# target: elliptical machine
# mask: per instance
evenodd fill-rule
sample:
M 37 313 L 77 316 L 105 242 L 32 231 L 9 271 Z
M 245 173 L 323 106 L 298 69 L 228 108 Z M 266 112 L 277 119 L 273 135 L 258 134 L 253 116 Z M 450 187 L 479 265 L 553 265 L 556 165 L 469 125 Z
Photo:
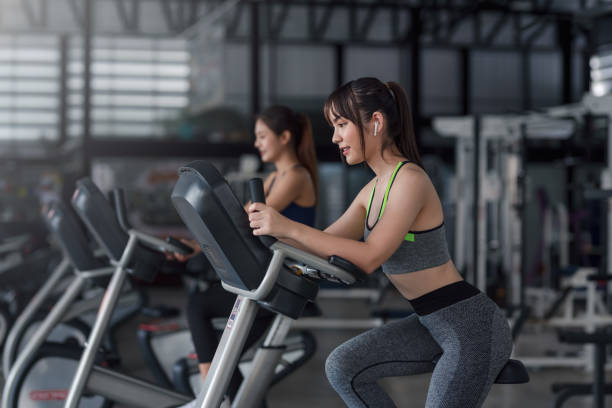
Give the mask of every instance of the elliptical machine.
M 48 336 L 69 311 L 88 280 L 110 275 L 112 268 L 105 267 L 94 257 L 87 245 L 87 240 L 77 221 L 63 205 L 55 203 L 48 210 L 45 217 L 49 227 L 63 247 L 65 256 L 47 281 L 18 319 L 7 340 L 3 361 L 5 367 L 6 377 L 2 398 L 2 407 L 26 407 L 35 406 L 43 401 L 52 404 L 64 395 L 66 384 L 62 384 L 62 376 L 49 376 L 48 370 L 52 367 L 67 372 L 74 371 L 75 361 L 74 353 L 60 351 L 58 346 L 51 351 L 48 347 L 42 347 Z M 51 311 L 31 336 L 17 355 L 20 340 L 35 316 L 40 307 L 71 269 L 74 268 L 74 274 L 69 285 Z M 86 407 L 103 407 L 105 403 L 102 398 L 87 400 Z
M 305 276 L 298 276 L 283 265 L 281 257 L 273 257 L 271 251 L 251 234 L 245 212 L 225 181 L 209 163 L 202 162 L 207 169 L 206 176 L 218 183 L 223 192 L 195 188 L 189 198 L 200 203 L 211 211 L 206 219 L 213 232 L 206 244 L 215 245 L 215 254 L 221 254 L 224 258 L 208 258 L 219 276 L 237 267 L 246 278 L 247 289 L 261 288 L 256 294 L 263 294 L 261 305 L 282 314 L 274 321 L 262 346 L 256 353 L 250 373 L 243 383 L 242 397 L 251 407 L 254 402 L 263 398 L 283 353 L 283 341 L 289 328 L 288 321 L 299 316 L 305 304 L 316 296 L 318 285 L 315 281 Z M 97 394 L 116 402 L 138 407 L 171 407 L 189 401 L 191 397 L 185 397 L 149 383 L 116 373 L 95 364 L 95 352 L 114 306 L 135 247 L 140 242 L 170 251 L 176 251 L 166 243 L 132 230 L 127 234 L 121 230 L 116 221 L 109 215 L 112 211 L 97 188 L 88 180 L 81 180 L 73 197 L 73 203 L 79 214 L 101 246 L 106 248 L 113 247 L 117 268 L 114 273 L 96 322 L 89 338 L 66 401 L 66 407 L 77 407 L 83 395 Z M 353 275 L 317 257 L 298 251 L 295 258 L 311 261 L 328 277 L 342 276 L 348 284 L 356 281 Z M 247 334 L 251 325 L 238 322 L 234 312 L 227 321 L 234 328 L 233 333 Z M 186 169 L 182 169 L 180 178 L 175 189 L 190 183 L 184 176 Z M 173 200 L 181 213 L 182 206 L 179 195 L 173 195 Z M 242 346 L 235 350 L 236 363 L 240 356 Z M 251 303 L 250 310 L 255 310 L 257 306 L 245 298 L 245 304 Z M 205 187 L 210 185 L 206 178 L 199 178 Z M 228 367 L 230 376 L 234 368 L 234 364 Z M 264 279 L 268 269 L 272 272 Z M 218 259 L 230 259 L 226 263 Z M 238 305 L 243 302 L 239 296 Z M 199 226 L 202 221 L 195 220 Z
M 3 406 L 18 407 L 59 407 L 63 405 L 70 379 L 69 375 L 58 376 L 49 374 L 74 372 L 90 328 L 86 321 L 92 314 L 95 321 L 95 314 L 103 296 L 97 293 L 96 286 L 104 284 L 114 269 L 108 266 L 108 262 L 95 256 L 89 245 L 89 241 L 76 215 L 61 203 L 57 202 L 48 206 L 43 213 L 48 228 L 62 248 L 64 258 L 29 303 L 19 317 L 9 335 L 3 356 L 3 364 L 7 378 L 3 394 Z M 129 290 L 122 293 L 118 310 L 113 314 L 111 328 L 120 323 L 141 309 L 145 300 L 139 290 Z M 99 352 L 99 360 L 112 365 L 118 360 L 111 333 L 106 334 L 103 351 Z M 82 406 L 93 407 L 102 407 L 107 405 L 103 398 L 98 397 L 85 400 Z M 62 293 L 44 319 L 38 320 L 44 309 L 58 293 Z M 85 298 L 79 299 L 85 293 Z

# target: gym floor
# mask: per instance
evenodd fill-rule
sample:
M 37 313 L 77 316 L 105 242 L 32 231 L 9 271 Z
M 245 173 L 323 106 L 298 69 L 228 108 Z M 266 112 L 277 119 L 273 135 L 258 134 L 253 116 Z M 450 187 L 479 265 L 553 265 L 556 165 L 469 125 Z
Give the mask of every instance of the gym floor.
M 341 407 L 345 406 L 328 383 L 324 373 L 325 358 L 334 347 L 360 332 L 353 330 L 327 330 L 312 330 L 318 342 L 317 351 L 313 358 L 302 367 L 271 389 L 268 399 L 268 407 L 273 408 L 282 408 Z M 494 385 L 484 405 L 485 408 L 536 407 L 554 407 L 554 395 L 551 390 L 551 384 L 555 382 L 581 382 L 590 380 L 591 375 L 583 370 L 567 368 L 561 369 L 549 369 L 529 370 L 531 380 L 528 384 L 516 385 Z M 430 375 L 421 375 L 409 378 L 404 377 L 390 378 L 383 381 L 383 385 L 399 407 L 423 407 L 429 382 Z M 147 379 L 151 378 L 141 358 L 135 335 L 135 328 L 142 317 L 136 317 L 133 322 L 126 323 L 116 333 L 125 372 Z M 567 347 L 564 348 L 556 344 L 553 333 L 537 333 L 528 325 L 515 348 L 522 355 L 530 355 L 550 349 L 568 351 Z M 319 303 L 326 316 L 335 317 L 367 316 L 367 307 L 365 301 L 355 300 L 326 300 Z M 151 304 L 160 303 L 182 307 L 184 303 L 184 291 L 179 288 L 155 288 L 149 288 Z M 563 408 L 593 407 L 593 402 L 591 397 L 574 397 L 565 404 Z M 385 304 L 396 306 L 403 303 L 395 293 L 390 293 L 386 298 Z M 612 407 L 612 397 L 608 397 L 606 407 Z

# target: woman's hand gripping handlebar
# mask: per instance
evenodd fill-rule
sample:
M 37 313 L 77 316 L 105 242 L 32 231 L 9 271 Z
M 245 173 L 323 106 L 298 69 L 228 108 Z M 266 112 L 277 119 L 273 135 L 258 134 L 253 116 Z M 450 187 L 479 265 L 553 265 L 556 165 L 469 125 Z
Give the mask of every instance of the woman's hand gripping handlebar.
M 263 182 L 261 178 L 253 178 L 248 181 L 251 203 L 261 203 L 265 204 L 265 197 L 263 185 Z M 263 235 L 259 237 L 260 241 L 267 247 L 271 247 L 277 240 L 270 236 Z
M 286 257 L 298 262 L 286 262 L 296 268 L 302 274 L 318 278 L 346 284 L 351 284 L 357 281 L 363 280 L 367 275 L 360 269 L 347 260 L 335 255 L 331 256 L 326 262 L 321 258 L 281 242 L 271 237 L 263 235 L 259 237 L 265 245 L 274 250 L 279 250 L 283 252 Z M 258 178 L 254 178 L 249 181 L 249 190 L 252 203 L 264 203 L 265 199 L 262 180 Z

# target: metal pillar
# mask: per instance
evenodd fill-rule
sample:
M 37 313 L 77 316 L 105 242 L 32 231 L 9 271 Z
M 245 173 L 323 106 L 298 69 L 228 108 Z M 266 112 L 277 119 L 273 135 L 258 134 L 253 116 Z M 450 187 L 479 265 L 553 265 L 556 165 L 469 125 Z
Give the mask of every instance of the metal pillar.
M 84 14 L 83 37 L 83 106 L 83 123 L 82 146 L 82 173 L 87 176 L 91 173 L 91 155 L 89 149 L 89 143 L 91 139 L 91 72 L 92 58 L 91 47 L 93 28 L 93 0 L 84 0 Z
M 251 65 L 250 76 L 251 106 L 250 104 L 251 116 L 254 117 L 260 110 L 260 46 L 259 23 L 259 4 L 256 2 L 250 2 L 251 24 L 250 49 L 250 59 Z

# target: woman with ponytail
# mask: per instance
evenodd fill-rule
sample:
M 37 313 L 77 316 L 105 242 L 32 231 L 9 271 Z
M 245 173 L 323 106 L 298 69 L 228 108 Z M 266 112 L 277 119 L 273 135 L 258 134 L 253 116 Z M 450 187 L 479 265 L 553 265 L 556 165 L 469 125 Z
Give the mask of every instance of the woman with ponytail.
M 380 267 L 401 294 L 410 302 L 415 313 L 408 317 L 365 332 L 336 348 L 327 359 L 326 372 L 330 383 L 349 407 L 395 407 L 394 403 L 376 381 L 384 377 L 413 375 L 433 371 L 425 407 L 469 408 L 482 406 L 492 383 L 509 358 L 512 346 L 510 329 L 503 313 L 485 294 L 463 280 L 450 258 L 446 242 L 442 206 L 434 187 L 421 164 L 413 130 L 409 104 L 405 92 L 396 82 L 384 83 L 374 78 L 360 78 L 341 86 L 328 97 L 324 107 L 324 115 L 334 130 L 332 140 L 338 147 L 345 162 L 350 165 L 366 162 L 375 174 L 374 178 L 363 188 L 343 215 L 325 230 L 321 231 L 287 219 L 272 207 L 256 202 L 248 207 L 250 223 L 255 235 L 270 235 L 282 240 L 297 242 L 305 250 L 325 258 L 335 254 L 346 259 L 370 274 Z
M 285 106 L 270 106 L 256 117 L 254 146 L 258 149 L 263 162 L 274 164 L 275 170 L 264 180 L 264 192 L 266 199 L 266 204 L 290 219 L 308 226 L 314 226 L 318 179 L 315 149 L 310 122 L 306 115 L 297 113 Z M 215 282 L 205 290 L 192 293 L 187 301 L 187 318 L 192 338 L 196 351 L 201 376 L 203 381 L 209 370 L 218 343 L 217 334 L 210 320 L 216 317 L 226 317 L 230 315 L 236 296 L 224 290 L 219 282 Z M 245 344 L 245 350 L 252 346 L 265 332 L 275 316 L 272 312 L 260 308 Z M 186 257 L 174 253 L 175 259 L 192 262 L 190 269 L 205 269 L 209 266 L 204 256 L 200 255 Z M 241 383 L 242 378 L 237 368 L 228 387 L 228 397 L 224 404 L 234 397 Z M 197 252 L 202 251 L 196 241 L 182 240 Z M 195 400 L 182 408 L 195 407 Z M 199 264 L 204 266 L 192 267 Z
M 264 180 L 264 191 L 266 198 L 266 204 L 275 209 L 285 216 L 293 220 L 310 226 L 314 226 L 318 184 L 316 155 L 310 122 L 306 115 L 296 113 L 286 106 L 270 106 L 257 116 L 255 127 L 255 147 L 259 150 L 262 161 L 274 164 L 275 170 Z

